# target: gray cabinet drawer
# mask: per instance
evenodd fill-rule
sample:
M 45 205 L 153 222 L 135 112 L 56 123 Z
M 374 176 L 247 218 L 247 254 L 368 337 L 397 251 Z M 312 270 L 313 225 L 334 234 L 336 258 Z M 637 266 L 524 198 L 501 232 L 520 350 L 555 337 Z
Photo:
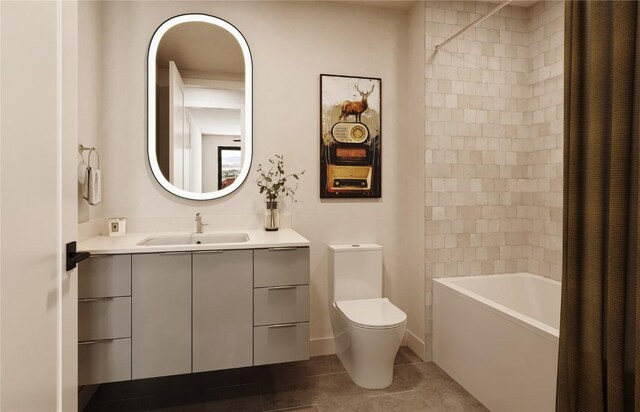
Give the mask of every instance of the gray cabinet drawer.
M 78 345 L 78 385 L 87 385 L 127 380 L 131 380 L 131 339 L 128 338 L 109 341 L 93 342 Z
M 303 247 L 301 248 L 279 248 L 259 249 L 254 251 L 254 287 L 261 287 L 285 285 L 296 285 L 309 284 L 309 274 L 310 270 L 309 261 L 309 247 Z
M 254 324 L 255 326 L 309 321 L 309 285 L 302 285 L 300 286 L 280 286 L 254 289 Z
M 285 325 L 275 325 L 254 327 L 254 365 L 259 365 L 304 360 L 309 359 L 309 324 L 305 322 Z
M 131 297 L 119 297 L 115 298 L 82 300 L 78 301 L 78 341 L 87 341 L 131 337 Z
M 78 291 L 78 299 L 115 296 L 127 296 L 131 294 L 131 255 L 100 255 L 89 258 L 79 264 Z

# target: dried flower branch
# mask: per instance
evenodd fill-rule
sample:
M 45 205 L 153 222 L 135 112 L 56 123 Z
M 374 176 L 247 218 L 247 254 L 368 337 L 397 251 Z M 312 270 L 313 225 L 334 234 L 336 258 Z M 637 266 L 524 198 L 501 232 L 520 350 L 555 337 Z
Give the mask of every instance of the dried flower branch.
M 270 166 L 267 172 L 259 163 L 257 171 L 259 174 L 257 182 L 261 194 L 265 194 L 268 201 L 277 201 L 278 197 L 283 194 L 285 197 L 289 197 L 293 202 L 297 202 L 295 196 L 298 186 L 299 177 L 305 173 L 305 169 L 299 173 L 285 174 L 284 165 L 284 156 L 276 154 L 275 159 L 268 159 Z M 286 182 L 290 179 L 295 179 L 295 186 L 291 186 L 291 184 Z

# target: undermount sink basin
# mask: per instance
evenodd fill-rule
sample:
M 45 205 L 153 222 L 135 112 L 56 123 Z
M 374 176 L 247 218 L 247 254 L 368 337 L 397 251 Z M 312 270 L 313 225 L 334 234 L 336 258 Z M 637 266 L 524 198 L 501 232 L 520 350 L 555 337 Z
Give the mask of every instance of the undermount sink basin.
M 195 234 L 176 235 L 152 236 L 144 239 L 137 244 L 140 246 L 157 246 L 180 245 L 191 245 L 200 244 L 205 245 L 209 244 L 232 243 L 241 243 L 249 240 L 249 236 L 245 233 L 210 234 Z

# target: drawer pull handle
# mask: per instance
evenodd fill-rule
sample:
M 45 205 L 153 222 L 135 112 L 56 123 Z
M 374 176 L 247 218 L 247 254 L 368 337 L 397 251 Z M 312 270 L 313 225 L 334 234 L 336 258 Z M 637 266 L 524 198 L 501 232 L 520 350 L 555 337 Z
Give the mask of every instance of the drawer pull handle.
M 91 259 L 100 258 L 112 258 L 116 256 L 117 255 L 111 254 L 92 254 L 88 257 Z
M 196 254 L 219 254 L 225 252 L 222 250 L 205 250 L 203 251 L 194 251 L 191 253 Z
M 101 343 L 112 343 L 116 340 L 114 339 L 105 339 L 101 340 L 96 340 L 90 341 L 78 342 L 78 345 L 89 345 Z
M 98 297 L 96 298 L 87 298 L 79 299 L 78 302 L 80 303 L 85 302 L 104 301 L 112 300 L 116 297 Z
M 294 327 L 298 326 L 294 323 L 295 324 L 282 324 L 270 325 L 266 327 L 269 329 L 277 329 Z
M 271 252 L 280 251 L 293 251 L 299 249 L 296 247 L 271 247 L 273 248 L 268 248 L 268 251 L 273 251 Z
M 288 290 L 295 289 L 298 287 L 296 286 L 276 286 L 274 287 L 269 287 L 268 289 L 269 291 L 274 290 Z
M 183 255 L 189 253 L 188 251 L 169 251 L 167 252 L 161 252 L 158 254 L 163 255 Z

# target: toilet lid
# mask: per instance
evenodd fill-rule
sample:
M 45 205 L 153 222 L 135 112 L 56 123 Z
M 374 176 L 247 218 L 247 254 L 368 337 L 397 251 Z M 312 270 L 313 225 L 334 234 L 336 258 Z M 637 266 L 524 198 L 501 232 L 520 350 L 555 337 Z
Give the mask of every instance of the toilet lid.
M 356 326 L 372 329 L 383 329 L 392 328 L 403 324 L 406 320 L 406 314 L 395 306 L 386 298 L 376 298 L 374 299 L 366 299 L 342 301 L 336 302 L 336 305 L 348 321 Z

